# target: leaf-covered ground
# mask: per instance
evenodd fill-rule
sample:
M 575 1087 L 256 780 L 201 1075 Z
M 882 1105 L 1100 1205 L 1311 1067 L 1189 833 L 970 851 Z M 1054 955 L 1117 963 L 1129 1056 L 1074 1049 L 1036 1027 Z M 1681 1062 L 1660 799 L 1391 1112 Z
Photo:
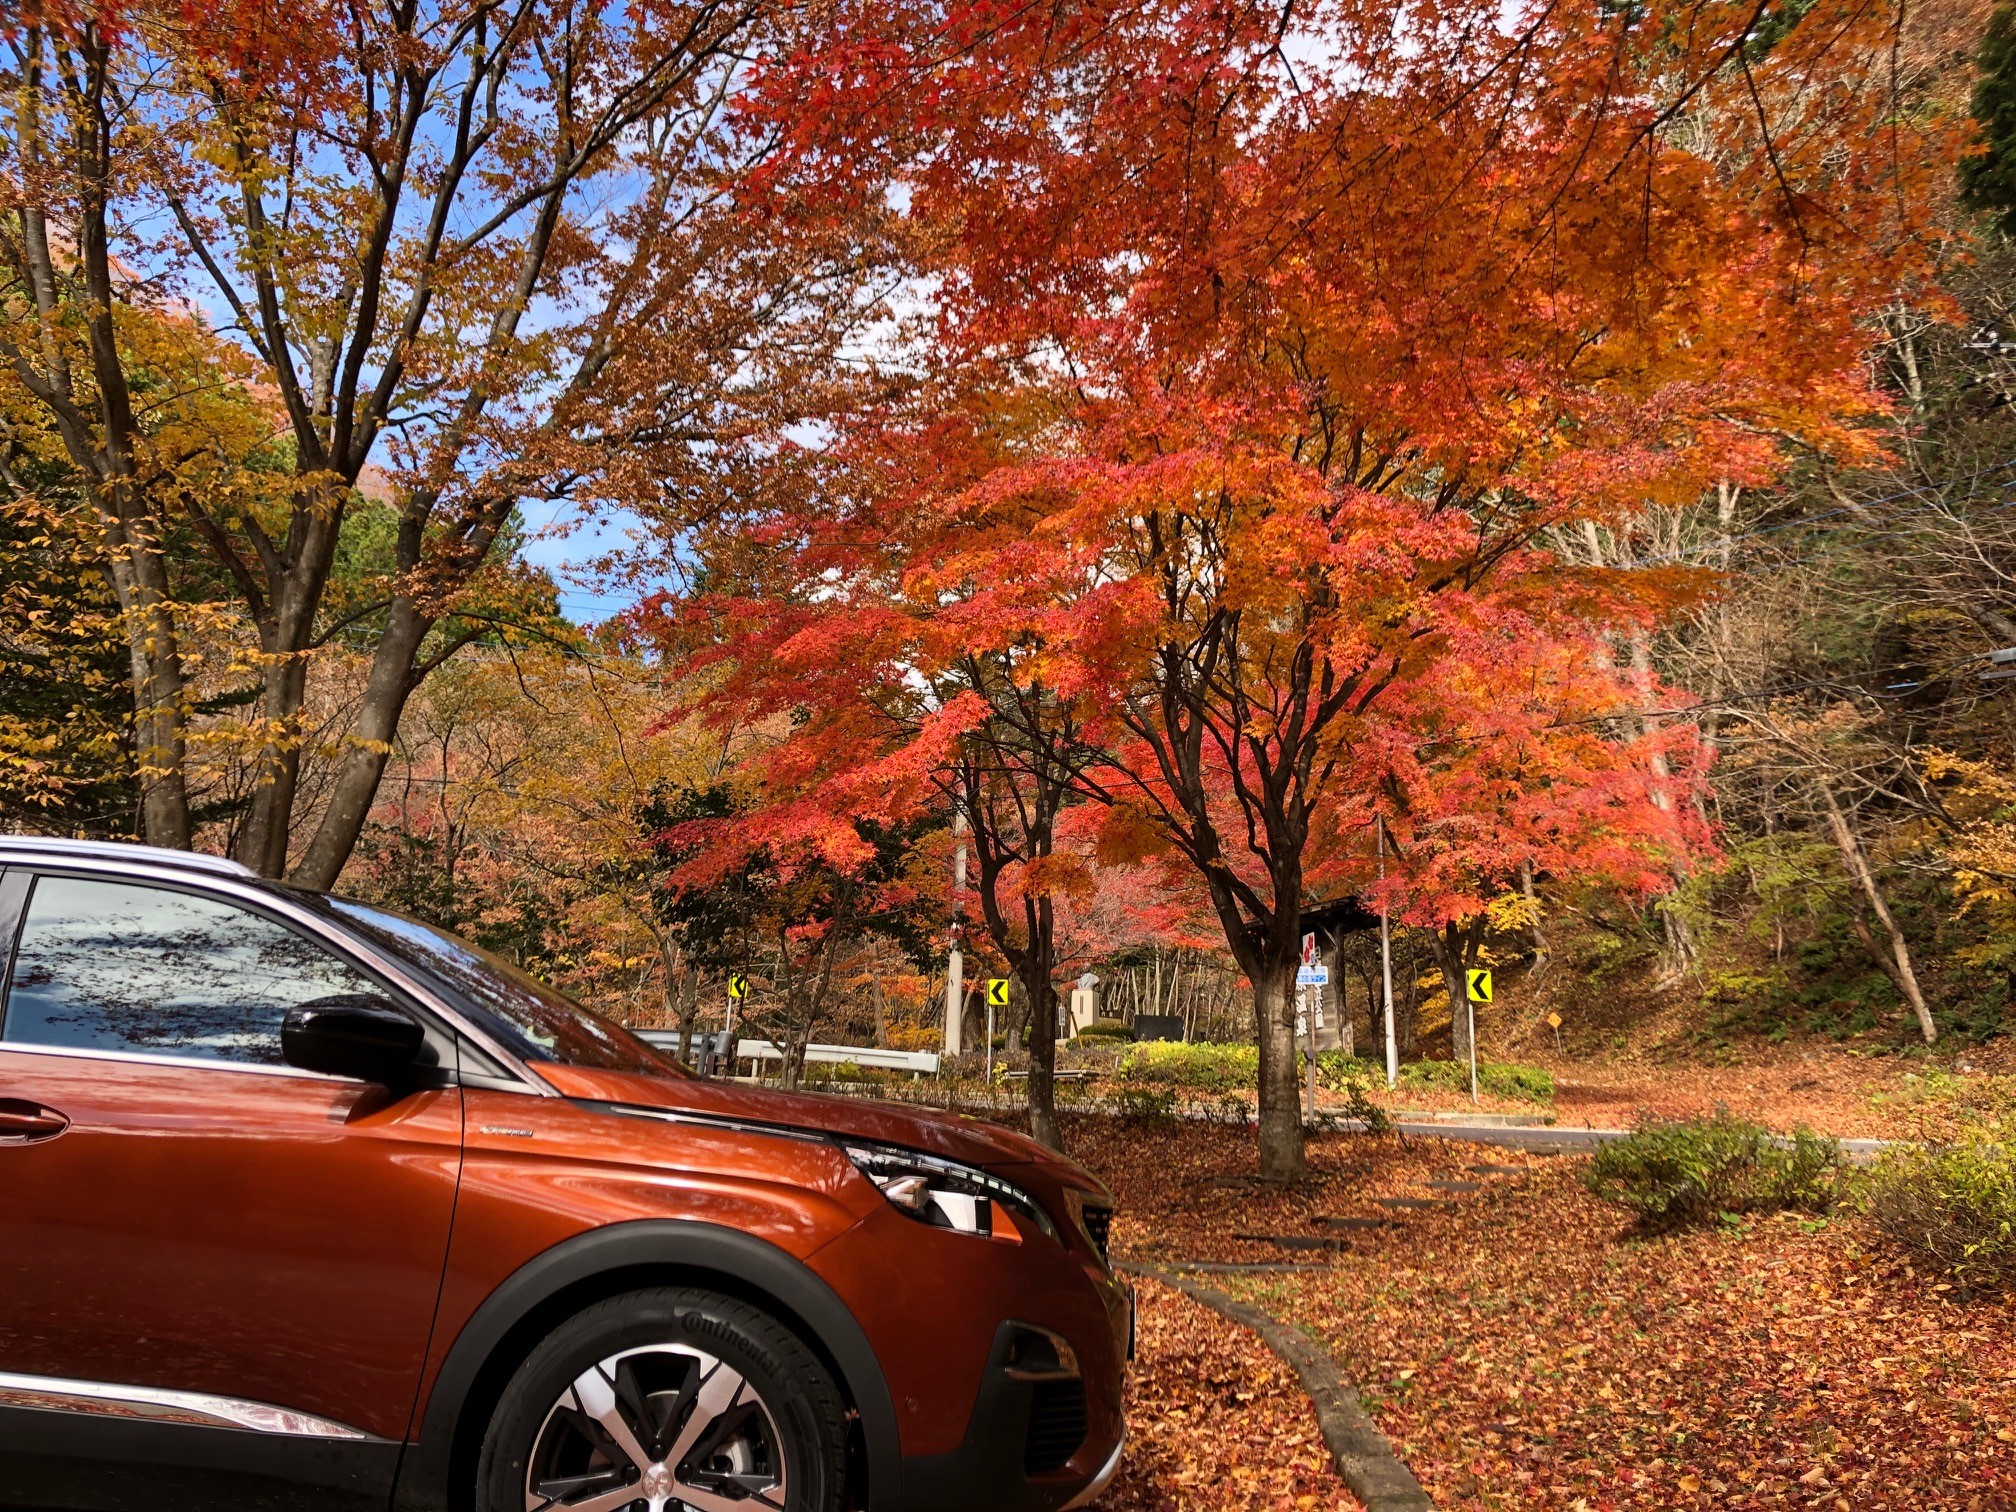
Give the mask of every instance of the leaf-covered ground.
M 1144 1280 L 1138 1284 L 1138 1358 L 1129 1389 L 1130 1445 L 1120 1473 L 1098 1505 L 1105 1512 L 1267 1512 L 1359 1507 L 1338 1478 L 1308 1401 L 1293 1374 L 1259 1339 L 1178 1292 Z
M 1823 1223 L 1778 1217 L 1719 1232 L 1646 1240 L 1629 1236 L 1624 1215 L 1582 1189 L 1579 1157 L 1543 1158 L 1434 1141 L 1338 1135 L 1312 1145 L 1313 1180 L 1288 1192 L 1255 1184 L 1252 1132 L 1191 1124 L 1171 1130 L 1085 1118 L 1068 1129 L 1073 1152 L 1112 1182 L 1120 1199 L 1115 1250 L 1138 1258 L 1313 1263 L 1312 1269 L 1210 1279 L 1325 1339 L 1406 1461 L 1440 1505 L 1486 1507 L 1686 1507 L 1987 1508 L 2016 1506 L 2016 1303 L 1966 1298 L 1910 1272 L 1852 1214 Z M 1135 1412 L 1145 1471 L 1188 1436 L 1168 1437 L 1162 1367 L 1150 1359 Z M 1110 1506 L 1248 1507 L 1219 1474 L 1186 1501 L 1111 1501 Z M 1238 1235 L 1328 1236 L 1343 1233 L 1337 1252 L 1295 1251 Z M 1379 1195 L 1453 1203 L 1449 1210 L 1384 1208 Z M 1337 1230 L 1320 1218 L 1389 1219 L 1386 1228 Z M 1475 1192 L 1427 1187 L 1429 1180 L 1478 1183 Z M 1238 1335 L 1205 1312 L 1194 1325 Z M 1192 1456 L 1219 1463 L 1201 1435 Z
M 1551 1063 L 1560 1088 L 1550 1110 L 1562 1125 L 1629 1128 L 1648 1116 L 1670 1118 L 1706 1115 L 1720 1108 L 1784 1129 L 1803 1124 L 1842 1137 L 1910 1138 L 1942 1134 L 1970 1115 L 2016 1108 L 2016 1079 L 2007 1049 L 1998 1044 L 1943 1062 L 1896 1055 L 1860 1056 L 1835 1049 L 1759 1048 L 1730 1066 L 1690 1060 Z

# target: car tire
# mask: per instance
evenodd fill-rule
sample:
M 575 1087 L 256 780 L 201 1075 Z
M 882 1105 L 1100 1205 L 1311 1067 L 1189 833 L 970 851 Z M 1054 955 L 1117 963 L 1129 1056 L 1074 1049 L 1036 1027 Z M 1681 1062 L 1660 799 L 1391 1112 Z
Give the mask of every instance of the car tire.
M 846 1407 L 832 1375 L 796 1334 L 756 1306 L 704 1290 L 658 1288 L 628 1293 L 591 1306 L 560 1325 L 534 1349 L 508 1382 L 486 1432 L 478 1467 L 476 1506 L 480 1512 L 569 1512 L 662 1512 L 681 1503 L 681 1486 L 705 1491 L 707 1506 L 731 1501 L 754 1512 L 839 1512 L 844 1502 L 847 1432 Z

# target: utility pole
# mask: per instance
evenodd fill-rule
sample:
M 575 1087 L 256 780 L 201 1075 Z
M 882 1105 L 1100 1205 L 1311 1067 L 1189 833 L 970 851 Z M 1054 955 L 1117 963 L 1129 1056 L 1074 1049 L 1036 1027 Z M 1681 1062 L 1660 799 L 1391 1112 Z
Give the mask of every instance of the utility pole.
M 963 899 L 966 883 L 967 860 L 966 827 L 963 808 L 954 797 L 953 832 L 955 841 L 952 912 L 946 993 L 944 1055 L 949 1059 L 960 1055 L 962 1048 L 962 1024 L 965 993 L 963 971 Z
M 1398 1056 L 1392 978 L 1390 923 L 1382 889 L 1380 908 L 1380 930 L 1383 985 L 1386 1064 L 1389 1091 L 1397 1086 Z M 1385 875 L 1383 816 L 1375 816 L 1378 853 L 1378 874 L 1382 885 Z
M 1319 983 L 1308 989 L 1307 1036 L 1308 1065 L 1307 1070 L 1308 1119 L 1311 1128 L 1315 1126 L 1318 1082 L 1318 1066 L 1317 1019 L 1323 995 L 1323 985 Z

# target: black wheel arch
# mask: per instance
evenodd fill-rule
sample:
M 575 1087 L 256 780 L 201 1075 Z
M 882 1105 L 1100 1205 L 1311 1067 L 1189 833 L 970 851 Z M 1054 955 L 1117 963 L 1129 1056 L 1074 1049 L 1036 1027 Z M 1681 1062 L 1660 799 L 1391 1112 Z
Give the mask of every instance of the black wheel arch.
M 704 1287 L 760 1306 L 794 1330 L 827 1365 L 859 1418 L 872 1507 L 901 1506 L 901 1459 L 893 1401 L 874 1351 L 848 1307 L 816 1273 L 782 1249 L 738 1230 L 683 1220 L 634 1220 L 589 1231 L 559 1243 L 527 1262 L 496 1288 L 464 1325 L 435 1380 L 416 1434 L 403 1453 L 393 1502 L 394 1512 L 470 1512 L 482 1434 L 512 1372 L 561 1320 L 603 1299 L 645 1287 L 669 1285 Z

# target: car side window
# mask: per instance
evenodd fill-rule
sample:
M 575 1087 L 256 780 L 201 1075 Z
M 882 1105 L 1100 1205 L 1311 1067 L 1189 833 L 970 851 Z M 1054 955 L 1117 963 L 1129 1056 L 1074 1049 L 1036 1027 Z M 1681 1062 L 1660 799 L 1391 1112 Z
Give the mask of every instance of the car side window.
M 282 1065 L 281 1025 L 289 1008 L 338 993 L 382 993 L 380 986 L 314 942 L 279 923 L 229 903 L 172 889 L 80 878 L 43 875 L 36 880 L 20 929 L 0 1029 L 0 1042 L 65 1048 L 109 1050 L 276 1066 Z

